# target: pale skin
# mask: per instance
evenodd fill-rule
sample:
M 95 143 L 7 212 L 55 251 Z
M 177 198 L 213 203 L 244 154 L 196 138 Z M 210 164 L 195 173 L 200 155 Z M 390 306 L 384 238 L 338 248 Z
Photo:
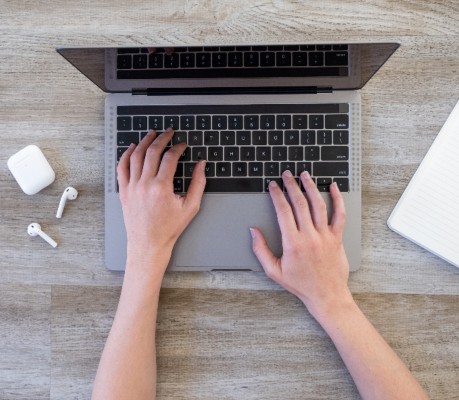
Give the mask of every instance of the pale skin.
M 151 130 L 138 146 L 132 145 L 123 155 L 118 166 L 120 193 L 128 239 L 126 272 L 116 316 L 102 355 L 94 385 L 92 399 L 156 399 L 156 369 L 155 328 L 161 283 L 176 240 L 198 212 L 205 185 L 204 160 L 197 163 L 193 173 L 192 182 L 185 197 L 173 193 L 173 178 L 179 157 L 187 146 L 184 144 L 175 145 L 161 157 L 166 146 L 173 136 L 172 129 L 158 135 Z M 290 173 L 286 171 L 282 177 L 290 202 L 274 182 L 269 188 L 282 235 L 283 256 L 276 258 L 268 247 L 261 231 L 255 227 L 251 228 L 253 250 L 268 276 L 300 299 L 331 338 L 349 371 L 363 399 L 428 399 L 427 395 L 406 366 L 370 323 L 356 304 L 348 287 L 349 266 L 342 242 L 342 235 L 346 216 L 343 198 L 336 185 L 331 185 L 330 192 L 333 203 L 333 214 L 329 225 L 325 203 L 308 173 L 301 174 L 301 182 L 305 189 L 306 197 Z

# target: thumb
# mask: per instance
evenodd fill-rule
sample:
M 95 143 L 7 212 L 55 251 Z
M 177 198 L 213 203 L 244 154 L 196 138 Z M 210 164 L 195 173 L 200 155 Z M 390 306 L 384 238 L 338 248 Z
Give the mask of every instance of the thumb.
M 280 260 L 272 252 L 268 246 L 264 236 L 261 231 L 257 228 L 250 228 L 250 232 L 252 237 L 252 248 L 255 255 L 262 266 L 267 276 L 279 283 L 281 277 Z

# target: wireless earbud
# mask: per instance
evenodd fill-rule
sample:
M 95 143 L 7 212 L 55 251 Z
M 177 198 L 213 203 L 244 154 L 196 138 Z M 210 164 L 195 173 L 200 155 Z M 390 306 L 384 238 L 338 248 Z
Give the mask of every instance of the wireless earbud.
M 60 201 L 56 215 L 56 218 L 61 218 L 63 213 L 64 208 L 67 200 L 72 200 L 76 199 L 78 195 L 78 191 L 75 188 L 71 187 L 67 187 L 64 191 Z
M 51 238 L 41 230 L 41 228 L 40 224 L 36 223 L 32 223 L 28 226 L 27 230 L 28 234 L 33 237 L 37 236 L 41 237 L 53 247 L 57 247 L 57 243 Z

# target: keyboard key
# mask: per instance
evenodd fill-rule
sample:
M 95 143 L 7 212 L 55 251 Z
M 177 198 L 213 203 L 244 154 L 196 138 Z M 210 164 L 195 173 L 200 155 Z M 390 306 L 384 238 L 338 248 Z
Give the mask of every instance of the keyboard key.
M 268 134 L 268 144 L 273 145 L 282 145 L 283 143 L 283 132 L 278 130 L 274 131 L 269 131 Z
M 117 117 L 117 130 L 122 131 L 120 130 L 127 131 L 128 131 L 132 129 L 132 124 L 131 117 L 129 116 L 121 116 Z
M 324 123 L 323 119 L 323 115 L 310 115 L 309 118 L 309 128 L 312 129 L 323 129 L 323 125 Z
M 230 52 L 228 55 L 228 66 L 231 67 L 242 67 L 243 63 L 243 56 L 242 52 Z
M 149 68 L 156 69 L 163 68 L 164 62 L 164 55 L 160 53 L 153 53 L 149 55 Z
M 317 45 L 317 50 L 331 50 L 332 46 L 331 48 L 331 45 L 325 45 L 321 44 L 323 45 Z
M 178 53 L 173 53 L 171 54 L 165 54 L 164 57 L 164 67 L 167 68 L 178 68 L 179 66 L 180 61 L 179 58 L 180 57 Z
M 287 159 L 287 150 L 288 148 L 284 146 L 282 147 L 280 147 L 276 146 L 272 148 L 272 160 L 275 161 L 286 161 Z
M 326 115 L 325 120 L 325 128 L 330 129 L 348 129 L 349 125 L 349 118 L 347 114 L 332 114 L 330 115 Z
M 194 170 L 196 163 L 186 162 L 188 163 L 184 163 L 184 173 L 185 177 L 192 177 L 192 174 Z
M 205 169 L 205 176 L 207 177 L 211 177 L 215 176 L 215 163 L 210 162 L 206 162 Z
M 280 178 L 265 178 L 264 183 L 264 188 L 265 192 L 269 192 L 269 185 L 271 181 L 275 181 L 282 191 L 283 189 L 283 180 Z
M 293 129 L 307 129 L 307 115 L 293 115 Z
M 348 52 L 346 51 L 334 51 L 332 52 L 326 52 L 325 55 L 325 65 L 330 66 L 346 66 L 348 63 Z
M 227 128 L 227 116 L 225 115 L 216 115 L 212 116 L 212 129 L 217 130 L 226 130 Z
M 266 145 L 267 143 L 267 131 L 253 131 L 252 134 L 252 144 L 255 145 Z
M 296 174 L 296 170 L 295 163 L 293 162 L 283 162 L 281 163 L 280 164 L 280 174 L 281 176 L 283 172 L 287 170 L 289 170 L 292 174 L 294 177 Z
M 192 131 L 188 132 L 188 144 L 191 146 L 201 146 L 203 143 L 203 132 L 201 131 Z
M 182 177 L 184 172 L 183 163 L 178 163 L 177 166 L 176 171 L 174 175 L 174 177 Z
M 179 193 L 184 192 L 184 185 L 183 178 L 174 178 L 173 181 L 174 192 Z
M 173 129 L 174 130 L 178 130 L 179 128 L 179 117 L 177 116 L 166 116 L 165 115 L 164 120 L 165 129 L 169 128 L 169 127 Z
M 312 145 L 316 143 L 315 135 L 315 131 L 311 130 L 305 130 L 300 132 L 301 136 L 301 144 L 306 145 Z
M 195 117 L 191 115 L 186 115 L 184 116 L 180 116 L 180 129 L 188 131 L 190 130 L 194 130 L 195 128 Z
M 133 68 L 136 69 L 146 69 L 148 66 L 148 60 L 147 55 L 143 54 L 135 54 L 137 55 L 133 55 Z
M 117 54 L 124 54 L 137 53 L 139 52 L 139 48 L 118 48 Z
M 132 143 L 137 144 L 139 143 L 139 133 L 137 132 L 118 132 L 117 135 L 117 145 L 120 146 L 128 146 Z
M 223 161 L 223 147 L 209 147 L 208 150 L 208 160 L 211 161 Z M 218 173 L 218 164 L 217 166 L 217 175 Z
M 349 166 L 347 162 L 314 162 L 313 165 L 313 175 L 316 176 L 349 176 Z
M 205 192 L 263 192 L 263 179 L 259 178 L 207 178 L 206 183 Z M 190 185 L 187 181 L 185 186 Z
M 291 129 L 291 115 L 277 115 L 276 122 L 276 128 L 279 129 Z
M 306 52 L 294 52 L 293 55 L 293 66 L 307 66 L 308 53 Z
M 275 53 L 273 52 L 262 52 L 260 55 L 260 66 L 265 67 L 274 67 L 275 65 Z
M 238 161 L 239 159 L 239 148 L 237 147 L 227 146 L 229 147 L 224 147 L 224 157 L 225 161 Z
M 163 130 L 163 116 L 150 116 L 149 119 L 149 129 L 152 129 L 157 131 L 159 130 Z
M 117 68 L 120 69 L 131 69 L 132 65 L 132 59 L 131 55 L 118 55 L 117 58 Z
M 264 165 L 264 175 L 272 177 L 273 176 L 279 176 L 279 163 L 275 162 L 266 162 Z
M 261 162 L 250 162 L 249 165 L 249 176 L 263 176 L 263 163 Z
M 196 128 L 202 130 L 207 130 L 211 129 L 211 117 L 207 115 L 200 115 L 196 116 Z
M 207 160 L 207 147 L 199 146 L 195 146 L 197 147 L 192 147 L 192 160 L 195 161 L 203 160 Z
M 232 175 L 240 177 L 241 176 L 247 176 L 247 163 L 241 162 L 236 162 L 232 164 Z
M 306 146 L 305 149 L 305 160 L 309 161 L 313 161 L 321 159 L 320 158 L 320 150 L 319 146 Z
M 349 192 L 349 179 L 347 178 L 334 178 L 334 182 L 336 182 L 341 192 Z
M 117 160 L 119 161 L 121 157 L 128 148 L 129 147 L 118 147 L 117 150 Z
M 245 52 L 244 55 L 244 66 L 247 67 L 258 67 L 259 65 L 259 53 L 257 52 Z
M 275 116 L 273 115 L 261 115 L 260 118 L 260 128 L 262 129 L 266 129 L 270 130 L 274 128 L 275 128 Z
M 292 146 L 288 148 L 289 161 L 301 161 L 304 159 L 303 156 L 303 147 L 297 146 Z
M 182 131 L 175 131 L 173 136 L 172 139 L 172 144 L 174 145 L 180 143 L 187 143 L 187 136 L 186 132 Z
M 348 160 L 349 156 L 349 148 L 346 146 L 326 146 L 321 148 L 321 159 L 325 161 L 344 160 Z
M 278 67 L 282 67 L 291 66 L 291 53 L 289 52 L 280 52 L 276 53 L 276 63 Z
M 297 162 L 296 165 L 297 172 L 296 170 L 297 176 L 300 176 L 302 172 L 306 171 L 311 174 L 312 174 L 312 164 L 309 162 Z
M 310 52 L 309 55 L 309 66 L 323 66 L 323 53 L 321 52 Z
M 227 162 L 218 162 L 216 165 L 216 176 L 231 176 L 231 163 Z
M 223 131 L 225 132 L 220 132 L 220 144 L 223 145 L 235 145 L 235 132 L 233 131 Z
M 317 178 L 316 184 L 319 191 L 322 192 L 329 192 L 330 186 L 332 182 L 332 178 Z
M 287 145 L 298 145 L 299 143 L 299 131 L 295 130 L 288 130 L 290 131 L 285 131 L 284 136 L 284 143 Z
M 219 52 L 217 53 L 213 53 L 212 56 L 212 67 L 217 68 L 223 68 L 227 66 L 227 55 L 228 54 Z
M 216 131 L 205 131 L 204 134 L 204 145 L 218 145 L 219 143 L 219 133 Z
M 179 162 L 187 161 L 191 161 L 191 148 L 189 147 L 187 147 L 184 151 L 179 159 Z M 166 150 L 168 150 L 167 147 Z
M 317 133 L 317 143 L 323 145 L 332 144 L 332 132 L 329 130 L 319 130 Z
M 146 130 L 147 128 L 147 117 L 143 116 L 134 116 L 133 119 L 133 129 L 138 130 Z
M 195 64 L 195 54 L 193 53 L 184 53 L 180 54 L 180 67 L 183 68 L 194 68 Z
M 240 115 L 232 115 L 228 116 L 228 128 L 231 129 L 238 130 L 243 129 L 243 117 Z
M 265 147 L 259 146 L 261 147 L 256 147 L 256 157 L 257 161 L 270 161 L 271 159 L 271 147 Z
M 254 161 L 255 159 L 255 147 L 241 147 L 240 150 L 240 157 L 242 161 Z
M 340 145 L 341 144 L 347 144 L 349 143 L 348 132 L 347 130 L 335 130 L 333 133 L 333 143 L 336 144 Z
M 211 54 L 209 53 L 197 53 L 196 56 L 196 66 L 200 68 L 209 68 L 211 65 Z
M 259 129 L 259 116 L 257 115 L 247 115 L 245 116 L 244 117 L 244 129 L 253 130 Z
M 251 143 L 251 136 L 249 131 L 240 131 L 236 132 L 236 141 L 237 145 L 250 145 Z

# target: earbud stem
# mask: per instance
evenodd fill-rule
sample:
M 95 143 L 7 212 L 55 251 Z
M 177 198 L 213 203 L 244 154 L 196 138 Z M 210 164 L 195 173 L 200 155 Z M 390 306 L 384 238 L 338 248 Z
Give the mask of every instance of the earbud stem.
M 57 243 L 55 241 L 42 231 L 40 230 L 38 230 L 37 234 L 41 237 L 54 248 L 57 247 Z

